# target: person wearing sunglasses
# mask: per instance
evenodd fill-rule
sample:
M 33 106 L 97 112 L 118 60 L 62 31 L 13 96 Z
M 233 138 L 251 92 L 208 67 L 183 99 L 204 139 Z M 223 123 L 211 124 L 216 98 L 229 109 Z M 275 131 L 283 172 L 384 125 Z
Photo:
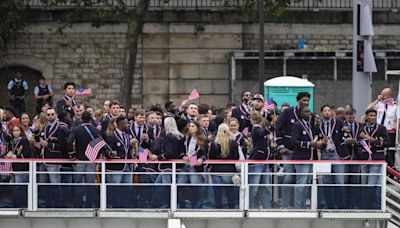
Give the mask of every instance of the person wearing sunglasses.
M 44 159 L 58 159 L 62 158 L 65 153 L 66 145 L 66 129 L 62 126 L 58 120 L 56 110 L 53 108 L 48 108 L 46 112 L 46 116 L 47 124 L 44 129 L 43 136 L 40 140 L 41 152 L 40 157 Z M 48 180 L 44 177 L 44 181 L 51 183 L 61 183 L 61 176 L 60 174 L 61 164 L 57 163 L 42 163 L 42 171 L 53 172 L 48 175 Z M 55 185 L 51 186 L 46 186 L 42 189 L 48 193 L 46 199 L 46 207 L 54 208 L 59 207 L 60 191 L 60 186 Z
M 232 110 L 232 117 L 236 118 L 239 122 L 239 131 L 241 132 L 246 128 L 250 129 L 251 128 L 250 117 L 250 109 L 248 105 L 252 95 L 250 91 L 244 91 L 242 94 L 242 104 L 238 107 Z

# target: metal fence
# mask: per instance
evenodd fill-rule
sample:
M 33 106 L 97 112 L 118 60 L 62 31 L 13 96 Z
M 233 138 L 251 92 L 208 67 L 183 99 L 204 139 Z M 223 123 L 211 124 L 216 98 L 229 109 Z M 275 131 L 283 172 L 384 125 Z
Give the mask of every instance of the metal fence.
M 257 1 L 245 0 L 150 0 L 150 10 L 195 10 L 232 10 L 257 5 Z M 42 0 L 26 0 L 26 5 L 32 9 L 53 9 L 80 8 L 92 9 L 95 8 L 106 8 L 110 7 L 121 6 L 119 2 L 123 2 L 124 7 L 133 8 L 137 6 L 140 0 L 129 0 L 119 1 L 115 0 L 101 1 L 83 1 L 79 4 L 72 1 L 64 3 L 59 3 L 51 5 L 49 4 L 43 4 Z M 353 4 L 353 0 L 291 0 L 286 8 L 289 10 L 352 10 Z M 373 0 L 373 6 L 374 10 L 398 10 L 400 6 L 400 0 Z
M 135 160 L 124 160 L 112 161 L 98 160 L 95 164 L 82 161 L 58 160 L 0 159 L 1 165 L 14 162 L 13 166 L 27 164 L 30 171 L 0 171 L 0 176 L 3 180 L 0 184 L 0 209 L 13 209 L 20 208 L 30 211 L 36 211 L 44 209 L 67 209 L 92 208 L 104 211 L 117 209 L 160 210 L 174 211 L 187 210 L 199 210 L 260 211 L 289 211 L 346 211 L 353 210 L 386 212 L 386 163 L 370 161 L 236 161 L 208 160 L 205 166 L 191 166 L 180 160 L 160 162 L 160 161 L 142 164 Z M 234 167 L 236 172 L 218 172 L 218 169 L 210 172 L 212 166 Z M 121 171 L 109 171 L 109 164 L 120 164 L 126 162 Z M 150 167 L 159 167 L 161 171 L 148 171 Z

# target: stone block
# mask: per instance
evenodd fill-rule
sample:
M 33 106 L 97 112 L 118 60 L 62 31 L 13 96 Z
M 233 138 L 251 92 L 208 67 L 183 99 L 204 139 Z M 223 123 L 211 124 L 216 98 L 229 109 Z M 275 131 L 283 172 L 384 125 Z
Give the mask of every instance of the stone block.
M 150 64 L 145 63 L 144 65 L 143 63 L 143 78 L 146 79 L 167 79 L 169 75 L 168 64 L 154 64 L 150 63 Z
M 201 64 L 199 65 L 200 69 L 200 78 L 204 78 L 223 79 L 229 78 L 229 65 L 227 64 Z
M 169 85 L 168 80 L 148 80 L 144 79 L 143 82 L 143 93 L 146 94 L 168 94 L 168 90 L 169 88 L 168 83 Z
M 197 48 L 199 47 L 198 42 L 198 38 L 196 35 L 192 34 L 170 34 L 169 37 L 169 47 L 172 48 Z
M 163 106 L 168 100 L 168 95 L 165 94 L 161 95 L 156 95 L 144 94 L 143 97 L 143 107 L 146 107 L 153 104 L 161 104 Z
M 169 67 L 169 78 L 174 79 L 198 79 L 200 76 L 200 65 L 198 64 L 170 64 Z
M 170 52 L 170 63 L 211 63 L 213 59 L 213 51 L 208 49 L 200 49 L 202 50 L 196 49 L 171 49 Z
M 200 96 L 203 94 L 211 94 L 212 92 L 212 85 L 211 80 L 184 80 L 180 79 L 177 80 L 171 79 L 169 85 L 169 90 L 170 94 L 187 94 L 187 95 L 191 92 L 193 88 L 197 87 L 199 92 Z
M 200 47 L 203 48 L 216 48 L 220 49 L 224 48 L 231 49 L 241 49 L 243 45 L 242 44 L 242 38 L 241 34 L 199 34 L 198 37 L 198 42 Z
M 168 50 L 164 49 L 145 49 L 143 52 L 143 61 L 146 63 L 168 63 L 168 54 L 169 56 Z
M 168 48 L 168 39 L 169 41 L 167 34 L 144 34 L 143 37 L 143 48 Z
M 212 62 L 215 63 L 229 63 L 229 59 L 231 50 L 219 50 L 217 49 L 212 51 Z
M 228 95 L 229 93 L 229 80 L 212 80 L 212 93 L 215 94 L 223 94 Z
M 226 105 L 229 101 L 229 96 L 227 95 L 201 95 L 199 101 L 200 104 L 203 103 L 211 104 L 214 105 L 219 108 L 226 107 Z
M 149 33 L 153 34 L 158 33 L 168 33 L 169 31 L 169 26 L 166 22 L 165 24 L 163 23 L 145 23 L 143 26 L 143 34 L 147 34 Z

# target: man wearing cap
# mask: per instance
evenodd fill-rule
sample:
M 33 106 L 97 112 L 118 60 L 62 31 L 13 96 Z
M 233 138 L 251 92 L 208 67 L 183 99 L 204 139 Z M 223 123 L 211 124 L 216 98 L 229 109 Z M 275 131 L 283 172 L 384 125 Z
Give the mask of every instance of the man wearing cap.
M 300 113 L 299 109 L 304 106 L 308 106 L 311 95 L 307 92 L 299 92 L 296 99 L 299 105 L 285 109 L 278 119 L 275 130 L 276 135 L 277 147 L 278 151 L 282 156 L 282 160 L 293 160 L 293 148 L 291 144 L 291 131 L 292 127 L 296 122 L 300 120 Z M 282 208 L 288 208 L 293 207 L 293 187 L 282 187 Z M 292 175 L 285 175 L 283 179 L 283 184 L 294 184 L 295 177 Z M 294 173 L 294 164 L 284 164 L 283 169 L 284 173 Z M 314 116 L 310 116 L 312 117 L 308 120 L 312 129 L 314 128 Z
M 396 135 L 396 127 L 398 116 L 397 109 L 397 105 L 393 97 L 393 91 L 389 88 L 384 88 L 378 96 L 376 100 L 372 102 L 368 105 L 368 109 L 375 109 L 377 112 L 377 123 L 384 126 L 387 130 L 390 138 L 390 143 L 387 147 L 395 147 Z M 387 150 L 386 160 L 389 166 L 395 166 L 395 150 Z
M 242 94 L 242 104 L 234 109 L 233 109 L 232 113 L 232 117 L 236 118 L 239 122 L 239 131 L 241 132 L 246 128 L 250 129 L 251 125 L 250 120 L 250 109 L 248 105 L 249 102 L 251 98 L 251 92 L 249 91 L 244 91 Z
M 366 144 L 365 146 L 359 146 L 362 148 L 361 151 L 360 160 L 385 160 L 385 148 L 390 145 L 390 141 L 389 136 L 387 130 L 384 126 L 377 124 L 377 111 L 374 109 L 368 109 L 365 114 L 366 116 L 366 123 L 363 127 L 359 136 L 361 138 L 365 140 Z M 381 201 L 380 203 L 381 195 L 381 179 L 380 174 L 382 170 L 382 165 L 378 164 L 369 164 L 367 165 L 361 165 L 361 173 L 366 175 L 361 176 L 361 183 L 369 185 L 360 190 L 362 199 L 363 209 L 380 209 Z M 376 186 L 369 186 L 374 185 Z

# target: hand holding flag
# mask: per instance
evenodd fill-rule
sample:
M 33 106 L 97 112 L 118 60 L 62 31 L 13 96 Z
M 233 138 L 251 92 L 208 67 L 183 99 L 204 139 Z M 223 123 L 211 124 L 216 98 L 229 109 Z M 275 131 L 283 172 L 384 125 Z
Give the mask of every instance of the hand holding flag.
M 275 109 L 275 106 L 273 98 L 268 98 L 268 99 L 264 101 L 264 104 L 263 109 L 269 110 L 274 109 Z
M 144 163 L 146 163 L 148 158 L 148 150 L 143 148 L 144 147 L 139 146 L 138 150 L 139 158 L 139 162 Z
M 191 155 L 193 156 L 189 156 L 189 165 L 193 167 L 193 166 L 197 166 L 198 162 L 197 161 L 197 155 Z

